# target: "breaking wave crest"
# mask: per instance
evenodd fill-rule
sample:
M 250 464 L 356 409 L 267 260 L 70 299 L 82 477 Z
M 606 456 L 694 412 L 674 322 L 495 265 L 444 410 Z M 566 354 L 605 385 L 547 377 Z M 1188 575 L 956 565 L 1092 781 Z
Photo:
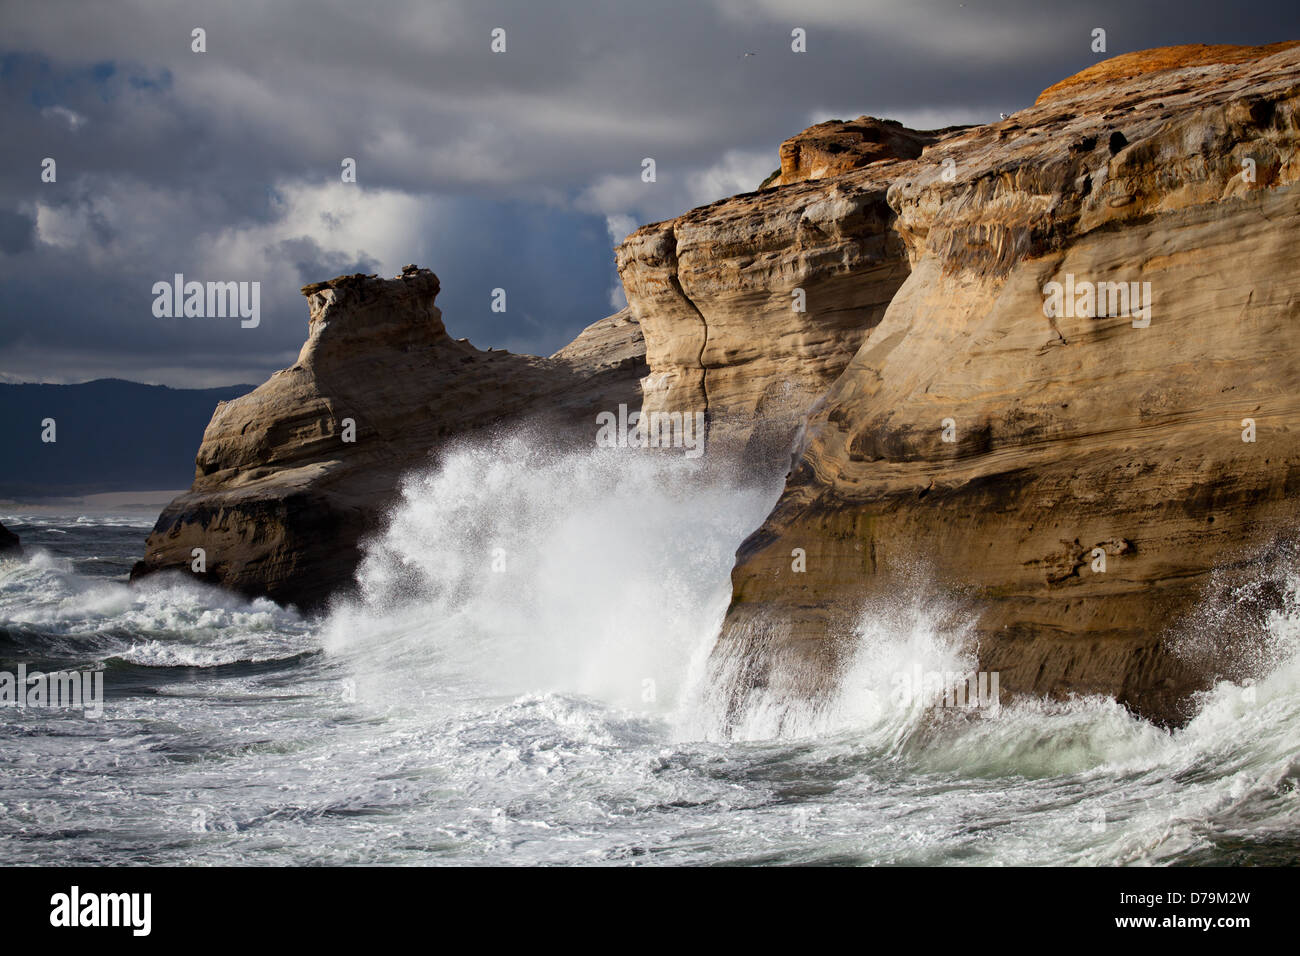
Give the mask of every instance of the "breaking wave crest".
M 382 536 L 371 543 L 358 575 L 361 599 L 336 609 L 327 626 L 326 647 L 356 661 L 359 683 L 393 699 L 410 692 L 407 679 L 424 679 L 432 670 L 490 694 L 560 692 L 592 697 L 617 707 L 669 715 L 677 708 L 707 655 L 731 593 L 729 576 L 737 544 L 763 519 L 779 488 L 745 483 L 678 455 L 598 448 L 557 456 L 523 437 L 515 436 L 465 447 L 445 456 L 439 468 L 409 480 Z

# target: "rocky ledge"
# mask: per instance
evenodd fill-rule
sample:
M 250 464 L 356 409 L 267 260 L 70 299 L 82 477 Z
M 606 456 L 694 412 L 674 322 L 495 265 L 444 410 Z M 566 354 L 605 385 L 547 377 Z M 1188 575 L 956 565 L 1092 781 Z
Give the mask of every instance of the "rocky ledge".
M 911 271 L 907 247 L 893 224 L 896 214 L 887 201 L 887 190 L 912 167 L 926 149 L 967 128 L 914 131 L 894 121 L 863 116 L 849 122 L 833 120 L 812 127 L 780 145 L 781 168 L 772 179 L 778 186 L 732 197 L 635 230 L 617 249 L 617 264 L 630 307 L 644 328 L 650 373 L 644 383 L 644 411 L 705 412 L 712 447 L 724 455 L 738 450 L 755 463 L 785 457 L 811 406 L 842 373 Z
M 825 178 L 884 161 L 919 157 L 925 146 L 931 145 L 941 137 L 963 127 L 954 127 L 933 131 L 912 130 L 893 120 L 880 119 L 864 115 L 852 121 L 831 120 L 813 126 L 782 143 L 779 150 L 781 167 L 765 185 L 778 186 Z
M 296 362 L 244 397 L 219 405 L 202 438 L 192 488 L 164 509 L 131 576 L 133 580 L 161 570 L 183 570 L 247 595 L 262 595 L 306 609 L 317 608 L 351 583 L 363 537 L 378 528 L 407 471 L 432 465 L 438 451 L 451 437 L 530 418 L 555 442 L 594 440 L 596 414 L 624 403 L 637 407 L 644 353 L 639 326 L 627 310 L 598 322 L 551 359 L 480 349 L 448 335 L 434 301 L 441 285 L 433 272 L 408 265 L 396 279 L 351 274 L 303 287 L 310 313 L 307 339 Z

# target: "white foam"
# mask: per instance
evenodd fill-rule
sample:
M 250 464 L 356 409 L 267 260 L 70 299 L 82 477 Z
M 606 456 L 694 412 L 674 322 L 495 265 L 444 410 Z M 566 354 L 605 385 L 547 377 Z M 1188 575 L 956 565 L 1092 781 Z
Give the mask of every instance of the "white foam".
M 734 708 L 728 681 L 753 649 L 737 641 L 711 654 L 728 599 L 734 549 L 768 511 L 779 487 L 751 488 L 678 458 L 614 449 L 556 457 L 540 442 L 518 439 L 460 447 L 413 481 L 361 567 L 362 598 L 335 609 L 321 629 L 265 601 L 250 602 L 177 576 L 151 577 L 137 586 L 78 575 L 71 562 L 40 551 L 0 563 L 0 615 L 17 641 L 59 639 L 59 654 L 80 661 L 116 656 L 141 666 L 208 668 L 197 674 L 158 670 L 146 694 L 120 687 L 102 723 L 47 735 L 31 714 L 0 766 L 22 798 L 28 834 L 61 835 L 46 842 L 52 861 L 139 859 L 160 862 L 574 862 L 858 861 L 876 863 L 1115 864 L 1223 860 L 1233 847 L 1293 846 L 1300 824 L 1300 618 L 1295 601 L 1269 618 L 1261 668 L 1251 686 L 1223 682 L 1205 694 L 1191 723 L 1171 733 L 1140 720 L 1112 700 L 1017 701 L 992 712 L 936 708 L 928 697 L 895 700 L 893 678 L 902 671 L 963 672 L 975 666 L 967 608 L 944 598 L 923 575 L 862 615 L 837 685 L 815 702 L 781 693 L 779 674 Z M 324 642 L 330 650 L 284 668 L 212 669 L 218 663 L 281 658 Z M 1237 642 L 1230 613 L 1216 623 L 1215 648 Z M 191 830 L 196 804 L 209 812 L 209 828 L 195 837 Z M 491 570 L 497 547 L 505 549 L 506 571 Z
M 326 629 L 326 647 L 355 660 L 359 680 L 377 694 L 382 686 L 401 695 L 405 677 L 414 673 L 423 681 L 462 675 L 488 692 L 507 694 L 559 692 L 591 696 L 619 708 L 670 713 L 681 700 L 692 662 L 708 651 L 730 592 L 729 575 L 736 546 L 761 520 L 774 499 L 777 487 L 755 488 L 710 476 L 702 466 L 679 455 L 636 449 L 601 449 L 558 455 L 547 453 L 544 442 L 516 436 L 454 449 L 434 471 L 410 479 L 385 533 L 369 545 L 358 575 L 363 599 L 335 610 Z
M 84 647 L 87 655 L 99 659 L 115 655 L 144 665 L 174 665 L 201 666 L 245 660 L 274 659 L 316 646 L 307 623 L 294 612 L 265 599 L 250 600 L 178 574 L 159 574 L 131 586 L 123 581 L 78 575 L 71 560 L 35 548 L 16 561 L 0 562 L 0 620 L 43 632 L 66 648 Z

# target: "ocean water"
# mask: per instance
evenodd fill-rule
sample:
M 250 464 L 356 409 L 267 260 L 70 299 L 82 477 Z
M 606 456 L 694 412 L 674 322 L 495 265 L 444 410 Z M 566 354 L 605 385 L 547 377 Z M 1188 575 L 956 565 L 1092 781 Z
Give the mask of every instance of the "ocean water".
M 103 669 L 104 715 L 42 708 L 0 709 L 0 862 L 7 864 L 1065 864 L 1300 864 L 1300 615 L 1295 598 L 1267 621 L 1273 652 L 1254 683 L 1220 683 L 1182 730 L 1160 730 L 1105 699 L 1025 703 L 972 711 L 890 699 L 890 676 L 915 670 L 956 671 L 971 665 L 969 646 L 938 621 L 952 617 L 919 587 L 889 607 L 864 608 L 855 657 L 836 693 L 814 705 L 758 693 L 727 720 L 720 711 L 737 661 L 709 656 L 728 601 L 733 552 L 775 501 L 780 482 L 711 474 L 697 462 L 612 449 L 548 458 L 528 441 L 505 439 L 448 453 L 439 469 L 413 478 L 359 572 L 361 596 L 314 619 L 171 576 L 125 584 L 153 515 L 0 513 L 25 542 L 25 558 L 0 561 L 0 671 Z

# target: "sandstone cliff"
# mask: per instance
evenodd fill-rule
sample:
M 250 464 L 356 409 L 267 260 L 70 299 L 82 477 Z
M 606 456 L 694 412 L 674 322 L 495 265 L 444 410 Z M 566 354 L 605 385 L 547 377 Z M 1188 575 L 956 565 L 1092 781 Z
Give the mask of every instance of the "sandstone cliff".
M 1186 695 L 1222 673 L 1181 652 L 1176 638 L 1194 624 L 1194 608 L 1224 579 L 1224 570 L 1249 569 L 1267 559 L 1295 530 L 1300 495 L 1300 50 L 1285 46 L 1225 55 L 1188 51 L 1189 66 L 1170 53 L 1101 66 L 1057 86 L 1005 122 L 954 133 L 896 172 L 887 203 L 895 216 L 886 236 L 857 240 L 904 244 L 910 269 L 806 429 L 804 452 L 769 520 L 740 549 L 729 610 L 717 652 L 745 662 L 734 689 L 736 706 L 755 688 L 783 684 L 782 693 L 816 693 L 836 676 L 865 603 L 887 599 L 920 579 L 976 616 L 981 669 L 1000 672 L 1003 694 L 1111 693 L 1139 712 L 1169 722 L 1184 716 Z M 1048 284 L 1135 283 L 1150 290 L 1149 317 L 1087 316 L 1086 299 L 1052 317 L 1045 314 Z M 846 298 L 880 288 L 878 273 L 855 263 L 836 279 Z M 835 235 L 857 221 L 851 200 L 828 208 L 820 234 Z M 809 185 L 773 191 L 769 202 L 807 204 Z M 863 169 L 824 181 L 853 196 Z M 773 352 L 773 341 L 754 328 L 753 352 Z M 805 549 L 807 572 L 791 569 L 794 548 Z M 766 236 L 766 220 L 754 218 L 748 233 Z
M 789 440 L 814 400 L 836 379 L 881 317 L 910 270 L 905 245 L 889 224 L 894 217 L 885 193 L 903 168 L 897 160 L 884 159 L 832 179 L 818 179 L 736 196 L 636 230 L 617 248 L 617 263 L 629 305 L 644 329 L 649 373 L 643 384 L 643 411 L 705 412 L 710 423 L 709 439 L 717 450 L 748 444 L 750 452 L 765 458 L 789 453 Z M 898 128 L 897 137 L 912 144 L 924 136 Z
M 476 348 L 447 334 L 434 301 L 440 286 L 433 272 L 408 266 L 399 277 L 345 276 L 303 287 L 310 313 L 307 339 L 294 367 L 278 372 L 253 392 L 218 407 L 204 434 L 191 490 L 164 509 L 132 574 L 133 580 L 162 569 L 186 570 L 240 592 L 314 609 L 351 582 L 363 536 L 377 528 L 406 471 L 430 464 L 438 448 L 450 437 L 527 418 L 545 425 L 552 440 L 594 441 L 596 413 L 624 402 L 637 406 L 644 354 L 639 327 L 626 311 L 594 324 L 565 349 L 549 359 Z M 195 568 L 195 548 L 203 550 L 203 565 Z
M 360 538 L 374 527 L 402 477 L 453 435 L 547 411 L 587 442 L 594 412 L 641 400 L 643 411 L 705 411 L 711 456 L 745 455 L 792 462 L 786 490 L 769 519 L 741 548 L 715 660 L 731 660 L 733 706 L 742 707 L 753 689 L 815 696 L 837 680 L 863 607 L 887 605 L 911 589 L 954 609 L 953 624 L 974 620 L 981 669 L 999 672 L 1003 695 L 1108 693 L 1156 720 L 1178 721 L 1191 691 L 1242 670 L 1186 652 L 1197 606 L 1269 560 L 1294 533 L 1300 464 L 1294 421 L 1300 394 L 1295 234 L 1300 50 L 1287 43 L 1266 48 L 1176 48 L 1115 57 L 1045 91 L 1035 106 L 994 125 L 920 133 L 871 119 L 812 128 L 782 152 L 782 183 L 637 229 L 616 251 L 629 306 L 549 359 L 481 351 L 447 337 L 433 302 L 437 278 L 413 267 L 396 280 L 354 276 L 306 287 L 313 320 L 299 362 L 246 397 L 219 407 L 204 437 L 194 488 L 162 514 L 137 573 L 190 566 L 192 548 L 207 550 L 207 576 L 244 591 L 314 607 L 350 579 Z M 1232 612 L 1243 639 L 1275 596 L 1266 587 Z M 344 442 L 342 419 L 353 419 L 357 441 Z M 1069 301 L 1047 304 L 1054 283 Z

